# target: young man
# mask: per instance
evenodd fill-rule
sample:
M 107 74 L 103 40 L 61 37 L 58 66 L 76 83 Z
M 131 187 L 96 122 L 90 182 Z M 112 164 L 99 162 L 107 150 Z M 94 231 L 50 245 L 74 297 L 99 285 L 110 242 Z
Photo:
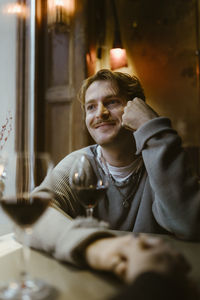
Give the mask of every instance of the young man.
M 81 261 L 80 250 L 85 248 L 89 243 L 98 237 L 111 236 L 112 232 L 101 228 L 97 224 L 88 228 L 79 221 L 70 221 L 84 212 L 69 183 L 69 173 L 74 161 L 83 154 L 87 154 L 91 161 L 96 161 L 96 172 L 100 172 L 102 177 L 106 177 L 109 183 L 106 195 L 97 205 L 95 209 L 95 217 L 109 223 L 111 229 L 136 232 L 157 233 L 169 233 L 184 239 L 200 239 L 200 193 L 197 178 L 192 177 L 185 153 L 181 147 L 181 139 L 172 128 L 169 119 L 161 117 L 144 102 L 145 98 L 143 90 L 138 79 L 127 74 L 105 70 L 101 70 L 85 81 L 80 92 L 80 97 L 85 113 L 85 121 L 88 130 L 96 144 L 74 152 L 65 157 L 41 185 L 37 190 L 52 189 L 55 195 L 52 205 L 45 217 L 39 223 L 32 239 L 32 246 L 48 251 L 53 251 L 55 257 L 77 263 Z M 49 231 L 48 242 L 45 238 L 47 227 Z

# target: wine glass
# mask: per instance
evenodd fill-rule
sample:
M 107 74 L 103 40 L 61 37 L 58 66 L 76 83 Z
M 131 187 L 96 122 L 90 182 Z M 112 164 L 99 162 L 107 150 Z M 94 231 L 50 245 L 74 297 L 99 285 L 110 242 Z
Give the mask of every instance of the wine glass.
M 101 177 L 99 173 L 97 174 L 94 170 L 92 164 L 87 156 L 84 154 L 75 160 L 70 172 L 69 181 L 70 185 L 76 196 L 81 205 L 85 208 L 86 212 L 86 218 L 92 218 L 93 216 L 94 207 L 97 205 L 98 201 L 103 198 L 108 185 L 106 180 Z M 96 165 L 97 167 L 97 162 Z
M 27 243 L 27 238 L 31 231 L 32 226 L 46 210 L 52 198 L 52 192 L 46 190 L 42 192 L 35 193 L 33 192 L 34 188 L 42 182 L 52 166 L 52 164 L 48 154 L 44 153 L 13 153 L 9 155 L 0 155 L 0 203 L 2 208 L 11 219 L 22 234 L 22 266 L 20 274 L 20 280 L 15 282 L 10 282 L 0 287 L 0 299 L 43 299 L 47 297 L 50 292 L 51 288 L 48 284 L 39 279 L 31 279 L 27 271 L 27 268 L 29 256 L 29 249 Z

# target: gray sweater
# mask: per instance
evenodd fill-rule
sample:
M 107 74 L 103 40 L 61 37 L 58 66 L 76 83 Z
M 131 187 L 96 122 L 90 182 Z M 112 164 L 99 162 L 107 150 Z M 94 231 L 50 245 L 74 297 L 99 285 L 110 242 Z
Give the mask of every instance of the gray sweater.
M 134 177 L 132 176 L 124 183 L 119 184 L 117 189 L 111 180 L 110 182 L 106 197 L 100 201 L 95 209 L 95 217 L 108 222 L 111 229 L 136 232 L 157 233 L 169 233 L 183 239 L 192 240 L 200 240 L 200 190 L 197 177 L 192 174 L 186 155 L 181 146 L 181 139 L 171 127 L 170 119 L 159 117 L 147 122 L 134 133 L 136 143 L 137 155 L 142 155 L 144 166 L 144 171 L 136 190 L 134 194 L 129 201 L 129 207 L 122 206 L 123 198 L 119 192 L 119 188 L 128 195 L 135 186 Z M 77 261 L 78 253 L 88 243 L 97 236 L 112 235 L 112 230 L 110 231 L 97 226 L 86 228 L 78 222 L 69 220 L 83 214 L 83 210 L 80 204 L 76 199 L 72 190 L 69 184 L 69 174 L 72 164 L 77 157 L 83 153 L 87 153 L 92 161 L 96 155 L 96 144 L 71 153 L 60 162 L 49 175 L 37 190 L 47 189 L 53 189 L 55 194 L 55 198 L 52 203 L 53 208 L 51 208 L 38 224 L 32 238 L 31 246 L 52 252 L 57 258 L 67 260 L 76 263 L 81 263 Z M 103 170 L 100 170 L 102 176 L 105 176 Z M 44 228 L 48 229 L 48 233 Z

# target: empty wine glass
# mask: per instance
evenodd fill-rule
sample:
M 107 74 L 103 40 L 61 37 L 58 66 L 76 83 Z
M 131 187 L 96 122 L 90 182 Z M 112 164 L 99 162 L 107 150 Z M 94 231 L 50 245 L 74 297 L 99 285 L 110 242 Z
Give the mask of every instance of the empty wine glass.
M 100 199 L 104 198 L 105 192 L 107 188 L 107 181 L 102 178 L 100 174 L 96 174 L 92 165 L 88 157 L 85 154 L 75 160 L 71 170 L 69 180 L 71 187 L 75 194 L 78 200 L 85 209 L 87 218 L 92 218 L 94 209 Z
M 27 271 L 29 253 L 29 249 L 26 243 L 27 237 L 31 230 L 32 225 L 37 221 L 47 208 L 52 197 L 52 192 L 46 190 L 42 192 L 36 193 L 33 192 L 34 188 L 41 183 L 51 168 L 52 164 L 48 154 L 42 153 L 38 154 L 20 153 L 13 153 L 6 157 L 5 155 L 0 157 L 0 203 L 2 208 L 22 233 L 22 256 L 23 260 L 21 266 L 20 280 L 15 282 L 11 282 L 0 287 L 0 299 L 43 299 L 47 297 L 51 290 L 51 287 L 43 281 L 39 279 L 31 279 Z

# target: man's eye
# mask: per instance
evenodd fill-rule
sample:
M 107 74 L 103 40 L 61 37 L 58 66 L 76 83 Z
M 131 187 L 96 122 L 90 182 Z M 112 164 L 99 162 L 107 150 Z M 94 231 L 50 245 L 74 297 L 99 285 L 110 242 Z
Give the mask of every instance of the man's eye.
M 109 100 L 106 104 L 106 106 L 108 106 L 111 105 L 109 106 L 121 104 L 120 100 L 116 99 L 113 99 Z
M 112 101 L 111 99 L 109 103 L 111 104 L 114 104 L 118 102 L 118 100 L 114 99 Z
M 91 104 L 92 105 L 88 105 L 86 108 L 87 111 L 93 110 L 95 107 L 95 105 Z

